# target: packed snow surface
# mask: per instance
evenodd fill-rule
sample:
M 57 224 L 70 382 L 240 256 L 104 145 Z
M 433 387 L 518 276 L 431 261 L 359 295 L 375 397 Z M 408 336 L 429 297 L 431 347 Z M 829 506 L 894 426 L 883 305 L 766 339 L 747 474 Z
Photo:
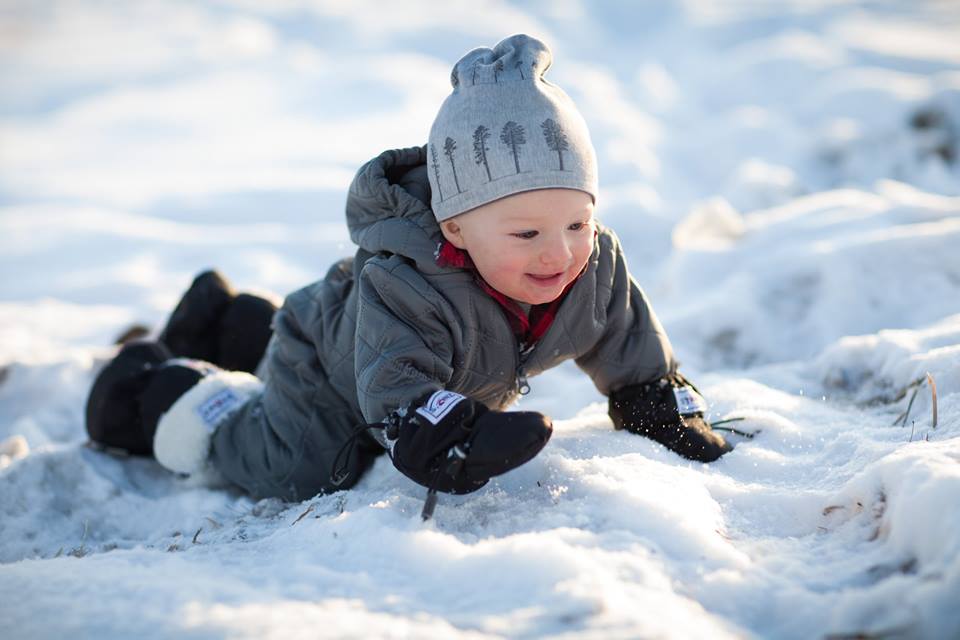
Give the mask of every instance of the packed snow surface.
M 12 0 L 0 6 L 0 617 L 6 638 L 623 637 L 960 638 L 960 8 L 953 2 L 482 2 L 63 2 Z M 556 434 L 538 458 L 467 496 L 442 496 L 432 522 L 419 521 L 424 492 L 381 459 L 355 489 L 292 504 L 252 498 L 171 475 L 151 460 L 115 457 L 84 447 L 83 404 L 94 375 L 115 350 L 114 339 L 135 322 L 157 329 L 197 271 L 217 266 L 241 289 L 283 295 L 321 276 L 332 261 L 353 252 L 342 216 L 346 189 L 357 166 L 384 149 L 422 144 L 448 85 L 449 69 L 462 53 L 520 31 L 550 42 L 556 59 L 548 76 L 572 95 L 591 127 L 602 171 L 598 216 L 620 234 L 634 272 L 664 323 L 686 372 L 707 396 L 713 420 L 737 417 L 734 451 L 710 466 L 692 463 L 643 438 L 611 429 L 604 399 L 573 365 L 537 377 L 521 406 L 553 415 Z

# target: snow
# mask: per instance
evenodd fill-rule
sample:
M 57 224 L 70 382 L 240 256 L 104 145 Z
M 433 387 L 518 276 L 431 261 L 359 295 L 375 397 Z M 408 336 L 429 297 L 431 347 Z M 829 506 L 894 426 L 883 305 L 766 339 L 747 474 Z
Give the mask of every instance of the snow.
M 562 2 L 410 3 L 250 1 L 86 3 L 15 0 L 0 7 L 0 619 L 10 638 L 544 637 L 960 637 L 960 276 L 960 12 L 953 3 L 755 2 L 599 3 Z M 422 144 L 447 87 L 449 68 L 462 52 L 523 30 L 549 41 L 557 57 L 549 76 L 572 95 L 591 126 L 601 165 L 600 218 L 615 228 L 684 365 L 711 404 L 711 419 L 738 417 L 735 451 L 709 466 L 688 462 L 650 441 L 611 429 L 604 400 L 576 367 L 566 365 L 532 380 L 533 393 L 519 404 L 555 417 L 555 436 L 536 459 L 468 496 L 442 496 L 432 522 L 419 521 L 424 492 L 381 459 L 355 489 L 288 505 L 174 476 L 151 460 L 113 457 L 84 447 L 83 404 L 93 376 L 113 352 L 112 341 L 135 322 L 157 329 L 195 273 L 216 265 L 241 289 L 282 295 L 324 274 L 331 261 L 352 251 L 342 215 L 346 187 L 358 165 L 385 148 Z

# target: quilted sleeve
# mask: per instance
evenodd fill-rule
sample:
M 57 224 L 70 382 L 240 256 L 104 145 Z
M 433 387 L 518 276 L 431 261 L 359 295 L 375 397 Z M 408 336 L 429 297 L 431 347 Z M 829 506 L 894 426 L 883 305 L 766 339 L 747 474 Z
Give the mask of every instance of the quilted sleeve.
M 626 259 L 616 235 L 606 228 L 600 236 L 602 257 L 597 278 L 597 287 L 609 287 L 608 295 L 601 297 L 607 302 L 601 311 L 604 321 L 604 332 L 592 349 L 576 359 L 576 364 L 590 376 L 598 390 L 605 395 L 627 385 L 645 382 L 661 377 L 676 370 L 672 347 L 666 333 L 643 291 L 628 270 Z
M 443 389 L 451 379 L 454 372 L 452 364 L 457 337 L 455 313 L 447 301 L 404 259 L 395 256 L 388 258 L 373 258 L 365 265 L 360 275 L 356 343 L 355 371 L 359 404 L 364 417 L 369 422 L 381 421 L 388 412 L 428 392 Z

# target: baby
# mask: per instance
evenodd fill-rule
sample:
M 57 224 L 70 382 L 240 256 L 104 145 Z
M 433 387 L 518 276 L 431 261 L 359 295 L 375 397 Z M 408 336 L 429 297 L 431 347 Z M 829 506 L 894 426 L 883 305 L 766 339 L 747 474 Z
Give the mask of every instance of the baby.
M 713 461 L 731 448 L 704 420 L 705 402 L 678 372 L 667 336 L 629 270 L 617 236 L 595 219 L 598 190 L 596 157 L 585 122 L 568 96 L 544 77 L 553 57 L 543 41 L 517 34 L 490 48 L 472 49 L 456 63 L 451 74 L 452 91 L 438 111 L 426 146 L 386 151 L 362 166 L 351 184 L 346 207 L 347 223 L 358 253 L 334 264 L 325 278 L 289 295 L 279 310 L 263 298 L 235 292 L 216 271 L 200 274 L 186 293 L 157 340 L 127 343 L 96 379 L 87 404 L 87 429 L 94 444 L 152 456 L 173 472 L 224 478 L 255 496 L 298 500 L 352 486 L 378 455 L 388 450 L 397 469 L 430 490 L 464 494 L 534 457 L 548 441 L 553 425 L 543 414 L 503 410 L 529 390 L 527 379 L 572 358 L 608 399 L 613 426 L 650 437 L 691 460 Z

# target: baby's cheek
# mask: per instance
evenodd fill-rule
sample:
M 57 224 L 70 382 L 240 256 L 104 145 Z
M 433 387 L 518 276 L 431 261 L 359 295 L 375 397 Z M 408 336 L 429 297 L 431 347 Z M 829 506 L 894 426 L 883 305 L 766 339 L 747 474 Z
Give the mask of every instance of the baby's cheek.
M 513 264 L 504 262 L 497 265 L 496 266 L 493 271 L 493 277 L 500 283 L 507 284 L 516 282 L 523 274 L 523 268 L 518 268 Z
M 503 269 L 499 275 L 504 282 L 508 282 L 512 284 L 515 284 L 521 281 L 525 276 L 526 270 L 523 266 L 512 265 L 508 268 Z
M 577 261 L 580 268 L 582 268 L 587 262 L 592 252 L 593 246 L 592 235 L 590 238 L 579 245 L 577 255 Z

